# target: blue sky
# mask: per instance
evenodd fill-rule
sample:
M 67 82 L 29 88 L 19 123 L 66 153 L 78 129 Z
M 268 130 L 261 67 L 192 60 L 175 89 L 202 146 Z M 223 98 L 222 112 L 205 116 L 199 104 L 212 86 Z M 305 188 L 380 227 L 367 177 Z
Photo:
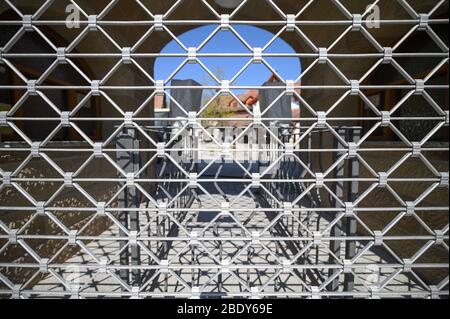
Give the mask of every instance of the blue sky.
M 199 53 L 249 53 L 249 51 L 233 33 L 229 31 L 219 31 Z M 229 58 L 201 58 L 201 61 L 212 71 L 219 66 L 224 74 L 224 79 L 231 79 L 251 58 Z M 267 62 L 283 77 L 288 80 L 293 80 L 297 79 L 301 72 L 301 64 L 299 58 L 266 58 Z M 264 47 L 274 35 L 265 30 L 252 26 L 239 25 L 234 27 L 244 39 L 253 47 Z M 253 64 L 236 80 L 235 85 L 260 85 L 264 82 L 271 76 L 271 72 L 262 64 Z M 218 26 L 214 25 L 209 25 L 197 28 L 187 32 L 178 38 L 186 47 L 198 47 L 212 32 Z M 173 78 L 178 79 L 193 79 L 202 84 L 214 84 L 211 78 L 196 64 L 188 64 Z M 184 60 L 181 58 L 158 58 L 156 62 L 155 71 L 155 79 L 166 79 L 177 67 Z M 271 53 L 296 53 L 283 39 L 278 39 L 264 52 Z M 185 53 L 181 46 L 173 40 L 163 49 L 162 53 Z

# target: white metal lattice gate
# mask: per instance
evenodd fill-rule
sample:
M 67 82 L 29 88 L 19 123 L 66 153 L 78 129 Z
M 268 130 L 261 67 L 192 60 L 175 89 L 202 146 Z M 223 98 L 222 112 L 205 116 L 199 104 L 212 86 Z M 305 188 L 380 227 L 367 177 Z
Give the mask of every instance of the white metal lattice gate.
M 390 298 L 405 297 L 428 298 L 448 297 L 448 0 L 397 0 L 277 0 L 81 1 L 40 1 L 0 0 L 0 179 L 0 297 L 5 298 L 71 297 L 78 298 L 109 297 L 195 297 Z M 245 58 L 249 60 L 233 78 L 221 79 L 203 62 L 208 58 Z M 239 53 L 219 52 L 204 52 L 204 47 L 220 32 L 231 32 L 249 52 Z M 260 86 L 236 84 L 237 78 L 253 65 L 266 67 L 277 80 Z M 304 69 L 297 78 L 285 79 L 270 63 L 276 58 L 300 58 Z M 205 116 L 205 111 L 224 95 L 248 116 Z M 188 47 L 178 38 L 184 31 L 203 25 L 214 25 L 214 31 L 197 47 Z M 258 26 L 274 33 L 266 46 L 256 47 L 238 31 L 241 25 Z M 196 65 L 217 83 L 205 85 L 175 79 L 178 71 L 190 64 Z M 155 79 L 152 68 L 156 58 L 179 58 L 182 62 L 167 79 Z M 237 90 L 259 90 L 260 103 L 251 107 L 237 95 Z M 279 38 L 285 39 L 297 53 L 271 52 L 270 46 Z M 301 115 L 281 109 L 284 101 L 295 101 L 300 105 Z M 195 105 L 193 97 L 203 90 L 214 90 L 214 96 Z M 169 53 L 160 51 L 171 40 L 181 46 L 183 53 Z M 170 101 L 170 110 L 153 110 L 157 99 Z M 268 102 L 261 97 L 268 92 L 277 96 Z

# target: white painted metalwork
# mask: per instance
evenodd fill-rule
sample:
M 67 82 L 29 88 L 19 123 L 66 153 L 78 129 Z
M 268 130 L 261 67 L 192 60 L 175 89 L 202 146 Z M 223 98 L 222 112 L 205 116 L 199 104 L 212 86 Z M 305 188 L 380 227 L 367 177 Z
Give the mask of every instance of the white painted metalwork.
M 88 15 L 76 1 L 70 1 L 82 14 L 79 35 L 66 47 L 57 47 L 42 27 L 64 25 L 66 21 L 40 19 L 55 1 L 48 0 L 32 15 L 22 13 L 13 0 L 0 0 L 23 19 L 0 21 L 0 26 L 18 26 L 18 31 L 0 50 L 0 63 L 23 82 L 0 85 L 0 91 L 19 90 L 25 92 L 11 109 L 0 111 L 0 127 L 9 129 L 21 138 L 22 142 L 0 142 L 0 155 L 15 153 L 25 154 L 22 161 L 13 171 L 0 170 L 1 190 L 21 194 L 27 203 L 0 201 L 0 297 L 12 298 L 61 297 L 87 298 L 98 297 L 220 297 L 391 298 L 404 297 L 433 298 L 448 297 L 448 198 L 446 205 L 423 204 L 425 199 L 441 192 L 448 195 L 448 141 L 438 146 L 428 143 L 439 130 L 449 127 L 449 112 L 431 97 L 429 90 L 448 92 L 448 85 L 427 83 L 442 67 L 448 64 L 448 43 L 433 30 L 434 25 L 448 24 L 448 19 L 435 19 L 431 15 L 449 2 L 438 0 L 430 12 L 417 12 L 407 0 L 396 0 L 411 17 L 377 21 L 382 26 L 409 26 L 411 30 L 392 47 L 384 47 L 367 31 L 367 13 L 381 1 L 373 1 L 365 13 L 351 13 L 342 0 L 331 1 L 344 20 L 303 21 L 302 14 L 315 0 L 309 1 L 296 15 L 283 11 L 274 0 L 265 0 L 280 18 L 273 20 L 235 20 L 247 1 L 212 1 L 233 11 L 228 14 L 218 13 L 211 1 L 199 0 L 216 19 L 192 20 L 187 12 L 181 21 L 169 17 L 185 0 L 179 0 L 164 14 L 154 14 L 142 1 L 134 0 L 148 15 L 148 20 L 138 21 L 104 19 L 120 1 L 111 0 L 99 15 Z M 234 81 L 251 65 L 247 63 L 233 79 L 220 80 L 202 62 L 202 57 L 248 57 L 252 63 L 261 63 L 276 74 L 268 60 L 275 57 L 315 59 L 296 79 L 281 79 L 283 94 L 264 111 L 238 103 L 252 116 L 243 127 L 225 126 L 241 118 L 200 118 L 208 103 L 196 111 L 185 110 L 171 95 L 174 89 L 216 90 L 216 97 L 227 93 L 239 101 L 234 91 L 243 89 L 280 90 L 280 86 L 237 86 Z M 235 34 L 250 53 L 202 53 L 201 49 L 214 34 L 198 47 L 185 47 L 171 31 L 170 26 L 210 25 Z M 216 81 L 215 85 L 171 85 L 176 72 L 166 79 L 156 79 L 136 61 L 158 57 L 184 58 L 178 70 L 188 63 L 196 63 Z M 266 117 L 266 112 L 285 95 L 295 97 L 311 115 L 289 119 L 300 124 L 283 126 L 276 123 L 287 119 Z M 137 52 L 138 47 L 154 32 L 168 32 L 186 51 L 179 54 Z M 275 26 L 282 28 L 265 48 L 253 48 L 236 29 L 236 25 Z M 293 32 L 312 48 L 312 53 L 267 53 L 267 48 L 284 32 Z M 412 78 L 396 60 L 407 57 L 430 57 L 441 61 L 432 72 L 421 79 Z M 408 90 L 406 96 L 390 110 L 378 110 L 363 92 L 369 89 Z M 302 32 L 306 26 L 346 26 L 345 31 L 328 47 L 319 47 Z M 155 96 L 166 96 L 182 110 L 184 117 L 159 117 L 140 113 Z M 147 27 L 148 31 L 133 47 L 123 47 L 106 32 L 107 26 Z M 101 32 L 118 50 L 108 53 L 78 53 L 73 50 L 91 32 Z M 108 117 L 78 117 L 77 112 L 91 96 L 101 97 L 110 102 L 119 115 Z M 359 32 L 376 48 L 376 52 L 336 53 L 332 49 L 350 32 Z M 358 97 L 371 106 L 374 116 L 334 116 L 333 112 L 346 96 Z M 71 111 L 60 110 L 47 95 L 53 90 L 83 90 L 90 93 Z M 50 85 L 44 81 L 60 63 L 70 65 L 88 85 Z M 35 32 L 55 51 L 43 53 L 16 53 L 11 50 L 26 32 Z M 344 92 L 342 97 L 327 111 L 317 110 L 298 93 L 319 89 L 323 92 Z M 120 59 L 102 79 L 90 78 L 77 63 L 82 58 Z M 414 96 L 422 96 L 437 115 L 431 117 L 399 116 L 394 112 Z M 387 64 L 408 80 L 407 84 L 366 84 L 367 77 L 381 64 Z M 332 68 L 344 84 L 338 85 L 311 85 L 301 82 L 318 64 Z M 154 84 L 108 85 L 108 81 L 123 64 L 134 65 L 136 71 Z M 135 112 L 126 111 L 109 96 L 112 92 L 126 93 L 132 91 L 154 92 Z M 17 116 L 17 110 L 32 96 L 41 98 L 57 113 L 56 117 Z M 399 121 L 428 121 L 436 124 L 421 141 L 411 141 L 394 124 Z M 48 69 L 35 80 L 30 79 L 14 62 L 16 58 L 55 59 Z M 440 51 L 423 52 L 418 42 L 413 52 L 397 51 L 398 47 L 417 31 L 427 33 Z M 359 79 L 349 78 L 334 61 L 365 59 L 377 60 Z M 16 121 L 57 123 L 55 130 L 44 140 L 32 140 Z M 368 148 L 366 142 L 379 127 L 391 129 L 403 143 L 397 147 L 390 145 Z M 88 121 L 115 124 L 113 133 L 100 142 L 86 135 L 79 126 Z M 375 170 L 362 154 L 374 154 L 382 158 L 387 151 L 405 154 L 384 172 Z M 63 151 L 87 155 L 76 171 L 66 172 L 52 157 Z M 389 207 L 360 205 L 376 190 L 381 188 L 396 199 L 396 205 Z M 432 177 L 396 177 L 397 169 L 411 159 L 420 161 L 418 170 L 431 171 Z M 22 183 L 53 183 L 59 186 L 44 200 L 33 197 Z M 82 171 L 95 159 L 103 159 L 117 175 L 106 177 L 98 172 L 86 177 Z M 27 176 L 21 172 L 37 157 L 52 168 L 55 174 Z M 56 148 L 51 139 L 63 128 L 71 128 L 81 136 L 82 142 L 60 142 Z M 71 203 L 63 207 L 55 200 L 68 189 L 82 195 L 88 204 Z M 418 183 L 429 183 L 428 188 L 416 195 L 401 196 L 394 186 Z M 377 214 L 391 212 L 383 228 L 375 228 L 360 218 L 361 214 Z M 84 187 L 87 182 L 99 189 L 117 185 L 108 197 L 98 200 Z M 446 171 L 440 172 L 428 157 L 433 153 L 447 156 Z M 392 233 L 406 218 L 414 219 L 421 229 Z M 78 213 L 84 221 L 81 228 L 65 224 L 63 214 Z M 390 247 L 414 242 L 414 253 L 405 257 Z M 445 226 L 438 229 L 425 221 L 426 214 L 434 214 Z M 374 126 L 362 134 L 360 127 L 339 124 L 372 121 Z M 424 258 L 436 249 L 442 251 L 447 260 Z M 228 165 L 238 170 L 238 175 L 227 176 L 220 172 Z M 48 225 L 31 229 L 36 218 L 43 218 Z M 224 127 L 208 128 L 205 123 L 219 119 Z M 331 153 L 329 166 L 313 166 Z M 18 228 L 11 227 L 15 218 L 23 220 Z M 358 166 L 371 174 L 365 177 L 359 174 Z M 357 188 L 362 182 L 371 185 L 363 190 Z M 147 124 L 165 120 L 166 126 Z M 436 273 L 444 274 L 433 282 Z

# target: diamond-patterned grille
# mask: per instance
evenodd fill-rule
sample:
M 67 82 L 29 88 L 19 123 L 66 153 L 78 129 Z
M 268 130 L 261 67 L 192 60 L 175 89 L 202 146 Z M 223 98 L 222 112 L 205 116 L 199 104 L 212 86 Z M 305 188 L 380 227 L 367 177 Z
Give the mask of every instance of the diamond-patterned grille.
M 226 297 L 385 298 L 400 297 L 439 298 L 448 296 L 448 33 L 448 1 L 318 0 L 303 1 L 243 0 L 233 9 L 222 8 L 216 1 L 200 0 L 154 1 L 52 1 L 24 1 L 0 0 L 0 72 L 0 181 L 0 296 L 6 298 L 65 297 Z M 249 59 L 232 78 L 221 78 L 204 60 L 242 58 Z M 203 49 L 221 32 L 231 33 L 243 46 L 243 53 L 228 53 L 225 42 L 221 53 L 209 53 Z M 238 84 L 241 77 L 254 65 L 269 70 L 275 80 L 260 86 Z M 199 25 L 214 25 L 213 31 L 196 48 L 185 45 L 179 35 Z M 287 78 L 272 65 L 275 58 L 300 58 L 304 70 L 295 78 Z M 258 26 L 274 33 L 267 45 L 258 48 L 239 30 L 242 25 Z M 175 58 L 182 61 L 165 80 L 156 78 L 152 68 L 156 58 Z M 208 84 L 177 80 L 177 74 L 191 64 L 213 80 Z M 234 102 L 241 115 L 209 116 L 211 108 L 220 108 L 223 99 Z M 292 45 L 297 53 L 274 52 L 270 47 L 280 38 Z M 240 92 L 247 90 L 259 91 L 259 104 L 243 102 Z M 167 53 L 161 49 L 172 40 L 183 53 Z M 170 110 L 153 108 L 159 98 L 170 104 Z M 207 100 L 199 98 L 204 90 L 215 92 Z M 299 103 L 301 113 L 293 113 L 292 102 Z M 69 11 L 75 19 L 66 20 Z

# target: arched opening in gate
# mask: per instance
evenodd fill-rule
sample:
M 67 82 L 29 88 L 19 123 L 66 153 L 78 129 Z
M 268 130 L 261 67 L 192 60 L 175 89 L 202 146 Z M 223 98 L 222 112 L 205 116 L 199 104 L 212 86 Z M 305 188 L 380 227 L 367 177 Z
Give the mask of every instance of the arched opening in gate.
M 224 30 L 216 25 L 206 25 L 188 31 L 178 36 L 164 46 L 155 62 L 154 77 L 156 81 L 161 80 L 173 89 L 168 89 L 165 94 L 155 96 L 154 100 L 155 116 L 161 118 L 157 125 L 171 125 L 170 121 L 163 121 L 164 117 L 170 118 L 187 116 L 186 112 L 193 111 L 202 119 L 201 123 L 208 129 L 212 136 L 203 136 L 202 142 L 214 139 L 224 143 L 231 143 L 248 126 L 255 113 L 263 112 L 263 118 L 280 117 L 288 119 L 285 123 L 293 125 L 300 116 L 300 89 L 295 89 L 295 94 L 289 95 L 283 90 L 271 90 L 272 95 L 268 100 L 266 86 L 276 86 L 285 87 L 290 82 L 300 87 L 302 66 L 298 54 L 292 46 L 280 37 L 280 33 L 276 34 L 252 25 L 239 25 Z M 182 85 L 195 85 L 197 89 L 190 88 L 190 92 L 176 87 Z M 249 135 L 245 135 L 238 141 L 247 146 L 250 139 Z M 183 99 L 196 98 L 195 102 Z M 265 108 L 271 109 L 264 112 Z
M 219 101 L 213 107 L 228 106 L 232 108 L 236 101 L 230 101 L 237 97 L 240 101 L 252 105 L 258 101 L 259 94 L 256 89 L 251 90 L 244 87 L 256 87 L 261 86 L 265 83 L 276 80 L 282 81 L 291 80 L 299 82 L 302 68 L 300 59 L 292 46 L 278 36 L 268 31 L 255 26 L 247 25 L 238 25 L 234 29 L 237 34 L 228 30 L 217 30 L 215 25 L 208 25 L 187 31 L 168 43 L 161 51 L 161 56 L 156 59 L 154 70 L 154 79 L 162 79 L 168 83 L 175 79 L 190 79 L 204 86 L 216 86 L 220 85 L 219 81 L 228 80 L 231 86 L 237 86 L 243 88 L 232 90 L 233 96 L 223 101 Z M 196 48 L 196 61 L 186 63 L 185 57 L 178 56 L 186 53 L 185 48 Z M 203 94 L 202 102 L 206 102 L 216 94 L 220 89 L 207 89 Z M 155 103 L 155 109 L 166 108 L 168 100 L 166 96 L 165 100 L 160 97 Z M 261 55 L 265 54 L 264 61 L 256 61 L 253 48 L 261 48 Z M 212 109 L 209 113 L 220 114 Z M 294 98 L 292 102 L 299 102 Z

